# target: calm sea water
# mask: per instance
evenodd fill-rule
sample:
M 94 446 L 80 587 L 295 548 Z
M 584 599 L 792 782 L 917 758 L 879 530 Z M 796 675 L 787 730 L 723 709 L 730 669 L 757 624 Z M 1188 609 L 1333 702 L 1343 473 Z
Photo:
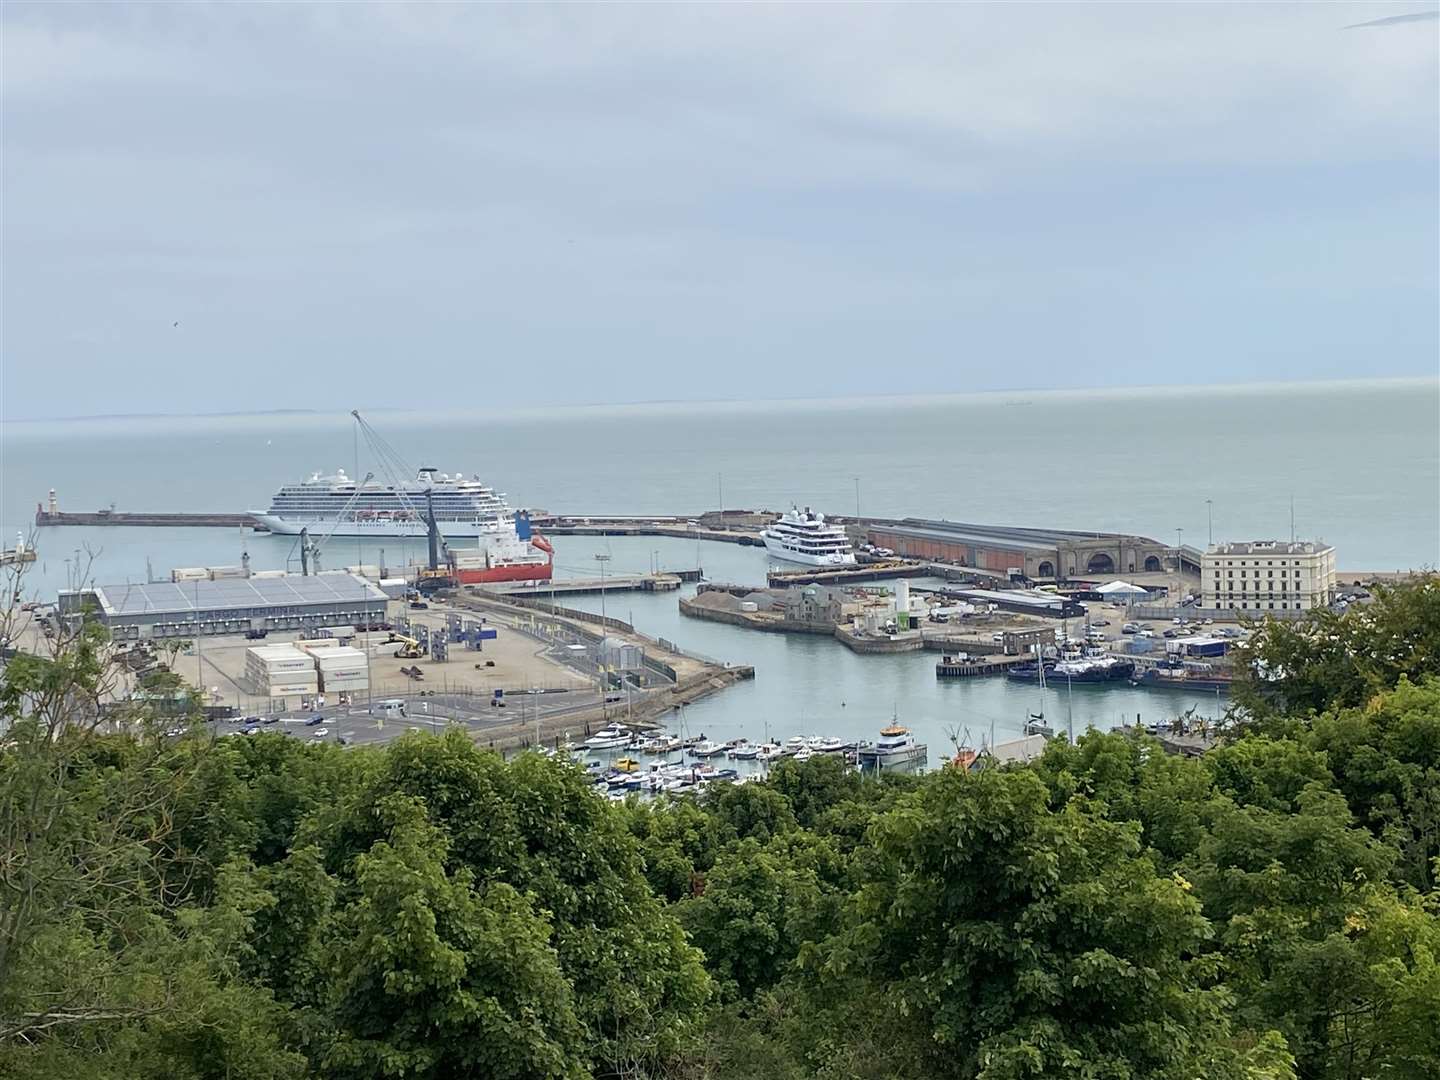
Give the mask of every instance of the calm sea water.
M 1381 570 L 1440 564 L 1440 380 L 1396 380 L 1262 387 L 997 394 L 921 398 L 632 406 L 541 411 L 473 407 L 431 412 L 376 412 L 368 418 L 412 464 L 478 474 L 509 493 L 512 504 L 572 513 L 694 513 L 724 506 L 781 508 L 792 502 L 834 512 L 854 512 L 868 513 L 1140 534 L 1204 545 L 1212 529 L 1215 541 L 1287 536 L 1293 498 L 1297 533 L 1335 543 L 1341 569 Z M 6 547 L 53 486 L 63 509 L 237 511 L 264 507 L 278 485 L 314 471 L 376 467 L 343 409 L 335 414 L 37 422 L 4 425 L 1 517 Z M 636 595 L 607 600 L 642 628 L 727 661 L 755 664 L 758 679 L 691 707 L 690 727 L 712 734 L 817 731 L 866 736 L 895 710 L 937 747 L 951 729 L 971 731 L 972 740 L 1017 732 L 1036 692 L 993 680 L 937 683 L 931 654 L 858 658 L 829 640 L 755 633 L 679 617 L 674 597 Z M 176 566 L 237 563 L 243 546 L 256 568 L 284 567 L 293 555 L 294 539 L 212 530 L 68 529 L 41 530 L 31 591 L 50 596 L 83 561 L 102 582 L 138 581 Z M 703 564 L 710 577 L 762 583 L 767 558 L 753 549 L 668 539 L 558 537 L 557 560 L 561 574 L 593 576 L 595 553 L 610 553 L 613 573 Z M 1046 716 L 1106 726 L 1140 713 L 1148 720 L 1195 705 L 1213 713 L 1214 701 L 1171 692 L 1087 689 L 1049 703 Z M 335 540 L 326 565 L 379 561 L 378 546 Z M 392 566 L 417 553 L 390 541 L 384 555 Z

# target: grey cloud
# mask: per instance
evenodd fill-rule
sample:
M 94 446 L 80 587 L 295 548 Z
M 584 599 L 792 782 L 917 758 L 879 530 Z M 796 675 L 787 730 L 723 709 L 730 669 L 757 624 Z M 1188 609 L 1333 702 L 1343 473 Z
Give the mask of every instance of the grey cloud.
M 1351 24 L 1342 28 L 1347 29 L 1388 26 L 1418 22 L 1434 21 L 1440 18 L 1440 11 L 1427 11 L 1386 17 L 1365 22 Z
M 342 373 L 384 400 L 417 365 L 446 373 L 486 400 L 534 399 L 536 370 L 553 400 L 595 401 L 830 392 L 894 390 L 1411 370 L 1434 359 L 1436 47 L 1424 34 L 1334 35 L 1334 7 L 1281 5 L 630 6 L 530 5 L 45 5 L 3 5 L 4 413 L 40 416 L 54 371 L 68 374 L 69 412 L 231 407 L 327 406 Z

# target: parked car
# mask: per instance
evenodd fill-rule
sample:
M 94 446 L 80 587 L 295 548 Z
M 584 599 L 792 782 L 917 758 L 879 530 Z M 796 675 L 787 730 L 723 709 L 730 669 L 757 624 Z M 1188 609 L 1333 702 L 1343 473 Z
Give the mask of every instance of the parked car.
M 322 715 L 317 715 L 310 718 L 305 722 L 307 726 L 316 726 L 324 723 L 325 719 Z
M 328 728 L 321 727 L 314 732 L 312 736 L 313 739 L 321 739 L 329 735 Z
M 258 734 L 262 729 L 257 725 L 251 725 L 242 729 L 242 735 L 251 736 Z

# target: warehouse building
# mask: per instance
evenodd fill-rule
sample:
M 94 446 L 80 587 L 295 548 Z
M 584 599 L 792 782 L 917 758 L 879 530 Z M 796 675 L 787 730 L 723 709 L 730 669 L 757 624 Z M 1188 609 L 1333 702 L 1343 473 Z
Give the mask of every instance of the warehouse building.
M 1063 580 L 1077 577 L 1159 572 L 1174 568 L 1177 556 L 1176 548 L 1144 537 L 1116 534 L 988 526 L 936 520 L 908 518 L 902 520 L 870 523 L 866 534 L 869 542 L 905 557 L 939 561 L 1006 574 L 1014 570 L 1033 580 Z M 1198 553 L 1183 548 L 1178 554 L 1185 569 L 1198 573 Z
M 355 575 L 339 572 L 307 576 L 295 575 L 96 586 L 79 590 L 62 590 L 59 594 L 59 613 L 64 616 L 90 612 L 119 640 L 181 638 L 260 631 L 294 630 L 337 625 L 383 622 L 388 598 L 377 586 Z

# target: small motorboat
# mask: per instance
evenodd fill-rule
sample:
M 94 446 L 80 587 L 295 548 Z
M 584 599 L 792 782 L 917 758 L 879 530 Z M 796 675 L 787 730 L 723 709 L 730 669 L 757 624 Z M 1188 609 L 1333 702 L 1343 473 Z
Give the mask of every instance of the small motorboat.
M 631 736 L 629 729 L 622 725 L 613 723 L 586 739 L 584 745 L 589 749 L 611 749 L 623 747 L 629 743 Z
M 614 769 L 624 773 L 629 773 L 637 771 L 641 767 L 641 762 L 637 759 L 628 756 L 617 759 L 613 765 Z
M 777 743 L 766 743 L 757 748 L 757 759 L 764 762 L 779 760 L 787 755 L 786 749 L 781 745 Z

